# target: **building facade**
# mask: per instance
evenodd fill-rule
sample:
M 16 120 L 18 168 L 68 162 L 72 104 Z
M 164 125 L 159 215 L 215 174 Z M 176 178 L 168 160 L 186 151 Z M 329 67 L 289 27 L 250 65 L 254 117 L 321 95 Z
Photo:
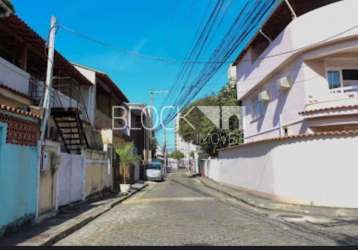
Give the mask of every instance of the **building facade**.
M 282 2 L 266 21 L 259 32 L 235 62 L 237 80 L 238 98 L 241 102 L 244 110 L 243 119 L 245 142 L 249 142 L 272 138 L 331 131 L 354 130 L 358 129 L 357 117 L 358 49 L 358 29 L 354 25 L 358 20 L 354 10 L 358 7 L 357 1 L 351 0 L 336 1 L 330 0 L 308 1 L 291 0 Z M 340 16 L 332 23 L 332 16 Z

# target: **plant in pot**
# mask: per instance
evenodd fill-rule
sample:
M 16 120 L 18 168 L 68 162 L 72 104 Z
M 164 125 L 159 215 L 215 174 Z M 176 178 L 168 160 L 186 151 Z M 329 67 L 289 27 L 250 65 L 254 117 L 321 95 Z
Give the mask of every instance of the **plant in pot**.
M 121 178 L 120 189 L 122 193 L 124 193 L 128 192 L 131 186 L 132 185 L 128 182 L 129 176 L 129 170 L 131 166 L 140 160 L 140 157 L 136 154 L 135 153 L 135 148 L 133 143 L 127 143 L 116 149 L 116 152 L 120 159 Z

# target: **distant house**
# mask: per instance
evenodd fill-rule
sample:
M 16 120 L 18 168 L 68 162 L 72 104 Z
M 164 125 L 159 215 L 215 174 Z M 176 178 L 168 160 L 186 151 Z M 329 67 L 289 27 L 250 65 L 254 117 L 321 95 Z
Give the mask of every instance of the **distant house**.
M 150 116 L 147 109 L 146 105 L 140 104 L 129 103 L 127 107 L 131 110 L 129 119 L 130 121 L 129 126 L 130 136 L 134 143 L 139 155 L 141 155 L 145 164 L 151 159 L 151 147 L 150 149 L 151 131 L 144 127 L 150 128 Z
M 358 29 L 354 26 L 358 21 L 356 11 L 358 7 L 358 2 L 353 0 L 338 1 L 332 0 L 291 0 L 282 2 L 266 21 L 260 30 L 242 53 L 238 57 L 233 66 L 236 74 L 238 97 L 242 104 L 244 112 L 243 119 L 245 142 L 249 142 L 271 138 L 309 134 L 320 132 L 354 130 L 358 129 Z M 338 18 L 332 19 L 333 15 Z
M 112 79 L 105 73 L 85 66 L 79 65 L 74 65 L 78 71 L 82 73 L 92 84 L 88 100 L 86 102 L 95 107 L 90 114 L 89 113 L 92 126 L 103 132 L 101 137 L 105 145 L 106 143 L 106 138 L 110 130 L 111 136 L 115 141 L 117 136 L 118 137 L 128 138 L 129 134 L 127 126 L 123 130 L 119 129 L 126 124 L 120 124 L 120 119 L 113 119 L 113 115 L 117 115 L 120 116 L 120 114 L 113 114 L 113 107 L 126 107 L 126 105 L 129 101 L 128 99 Z

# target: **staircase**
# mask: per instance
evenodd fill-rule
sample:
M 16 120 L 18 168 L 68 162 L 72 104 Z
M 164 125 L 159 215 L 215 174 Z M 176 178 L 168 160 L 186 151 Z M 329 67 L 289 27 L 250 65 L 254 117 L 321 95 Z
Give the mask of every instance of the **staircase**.
M 90 144 L 87 136 L 86 135 L 85 129 L 83 121 L 89 121 L 89 116 L 88 116 L 84 100 L 82 96 L 80 86 L 72 82 L 63 82 L 59 81 L 53 83 L 53 87 L 50 92 L 51 100 L 50 106 L 51 108 L 51 115 L 55 123 L 57 132 L 54 137 L 57 139 L 60 137 L 63 143 L 63 147 L 68 154 L 80 154 L 83 148 L 90 148 Z M 34 79 L 30 79 L 30 88 L 29 93 L 36 105 L 41 106 L 44 100 L 45 90 L 45 86 L 43 82 Z
M 86 135 L 84 131 L 83 123 L 81 117 L 81 111 L 76 108 L 51 108 L 51 114 L 53 118 L 59 134 L 63 142 L 66 152 L 70 154 L 80 154 L 83 147 L 88 149 L 89 145 Z

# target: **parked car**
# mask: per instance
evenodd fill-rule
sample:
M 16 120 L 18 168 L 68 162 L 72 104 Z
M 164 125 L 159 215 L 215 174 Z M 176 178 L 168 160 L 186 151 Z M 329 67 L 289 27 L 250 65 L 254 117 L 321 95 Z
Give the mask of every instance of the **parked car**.
M 163 181 L 166 174 L 165 168 L 161 162 L 150 162 L 146 167 L 146 176 L 147 180 L 152 181 Z

